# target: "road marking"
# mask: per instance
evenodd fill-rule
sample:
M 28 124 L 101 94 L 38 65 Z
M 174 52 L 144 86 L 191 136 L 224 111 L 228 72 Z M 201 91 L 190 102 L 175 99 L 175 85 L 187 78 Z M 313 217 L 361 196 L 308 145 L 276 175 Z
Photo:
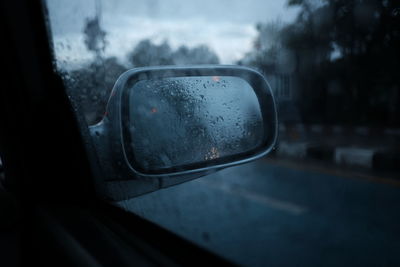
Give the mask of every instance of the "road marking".
M 306 212 L 307 208 L 301 206 L 290 202 L 281 200 L 264 195 L 257 194 L 251 191 L 247 190 L 243 188 L 235 188 L 229 187 L 229 185 L 225 183 L 220 184 L 211 182 L 204 182 L 205 185 L 225 192 L 226 193 L 242 197 L 246 199 L 268 207 L 270 208 L 279 210 L 287 212 L 293 215 L 300 215 Z
M 392 178 L 386 178 L 364 174 L 348 170 L 342 170 L 337 167 L 339 169 L 334 169 L 327 167 L 312 165 L 308 163 L 291 162 L 286 160 L 285 161 L 281 161 L 274 159 L 268 158 L 264 158 L 265 161 L 270 164 L 282 167 L 294 169 L 304 171 L 308 171 L 326 174 L 336 176 L 343 178 L 347 178 L 361 180 L 365 181 L 378 183 L 391 185 L 396 187 L 400 187 L 400 181 Z

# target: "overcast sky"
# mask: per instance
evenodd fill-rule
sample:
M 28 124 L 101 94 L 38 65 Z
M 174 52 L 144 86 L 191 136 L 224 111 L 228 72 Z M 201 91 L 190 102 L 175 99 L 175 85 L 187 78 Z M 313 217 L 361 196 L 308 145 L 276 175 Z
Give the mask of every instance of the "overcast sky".
M 256 36 L 255 24 L 259 22 L 269 22 L 279 19 L 284 22 L 292 22 L 297 13 L 297 9 L 286 7 L 287 0 L 121 0 L 111 1 L 101 0 L 100 4 L 101 10 L 101 25 L 107 33 L 108 46 L 105 52 L 106 56 L 117 56 L 121 62 L 126 61 L 126 55 L 142 39 L 149 38 L 156 43 L 167 41 L 174 48 L 184 44 L 191 47 L 201 44 L 206 44 L 219 55 L 221 63 L 230 64 L 241 58 L 247 52 L 251 49 L 253 40 Z M 96 13 L 96 0 L 47 0 L 51 27 L 54 37 L 57 58 L 69 64 L 80 63 L 93 57 L 86 49 L 84 45 L 82 32 L 86 18 L 92 18 Z

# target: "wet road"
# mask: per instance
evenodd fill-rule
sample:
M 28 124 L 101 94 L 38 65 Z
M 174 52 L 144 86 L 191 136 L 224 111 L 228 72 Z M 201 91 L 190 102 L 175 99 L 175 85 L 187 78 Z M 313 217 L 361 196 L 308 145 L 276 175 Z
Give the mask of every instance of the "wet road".
M 260 160 L 253 163 L 224 170 L 218 173 L 130 200 L 124 203 L 129 209 L 150 220 L 180 235 L 197 243 L 238 264 L 253 266 L 400 266 L 400 186 L 396 184 L 380 183 L 378 179 L 354 179 L 348 176 L 341 176 L 319 171 L 300 169 Z

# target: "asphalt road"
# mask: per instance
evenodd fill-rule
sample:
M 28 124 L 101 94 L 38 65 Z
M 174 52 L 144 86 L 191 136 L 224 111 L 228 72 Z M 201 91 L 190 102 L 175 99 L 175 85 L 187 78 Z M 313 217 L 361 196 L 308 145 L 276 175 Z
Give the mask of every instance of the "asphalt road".
M 326 171 L 298 168 L 260 160 L 256 162 L 224 170 L 215 174 L 124 202 L 123 205 L 132 211 L 204 247 L 240 265 L 257 266 L 400 266 L 400 184 L 381 182 L 379 177 L 372 179 L 354 178 L 348 175 L 336 175 Z

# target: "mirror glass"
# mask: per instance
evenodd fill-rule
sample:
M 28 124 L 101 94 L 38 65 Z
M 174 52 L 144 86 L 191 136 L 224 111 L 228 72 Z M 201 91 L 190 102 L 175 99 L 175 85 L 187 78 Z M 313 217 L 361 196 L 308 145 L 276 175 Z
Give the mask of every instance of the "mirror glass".
M 178 168 L 185 165 L 211 161 L 256 149 L 263 140 L 264 132 L 263 119 L 258 99 L 251 85 L 244 79 L 232 76 L 191 76 L 189 77 L 181 77 L 161 78 L 137 81 L 129 90 L 129 116 L 128 120 L 131 150 L 134 155 L 135 163 L 141 170 L 154 171 L 170 168 Z

